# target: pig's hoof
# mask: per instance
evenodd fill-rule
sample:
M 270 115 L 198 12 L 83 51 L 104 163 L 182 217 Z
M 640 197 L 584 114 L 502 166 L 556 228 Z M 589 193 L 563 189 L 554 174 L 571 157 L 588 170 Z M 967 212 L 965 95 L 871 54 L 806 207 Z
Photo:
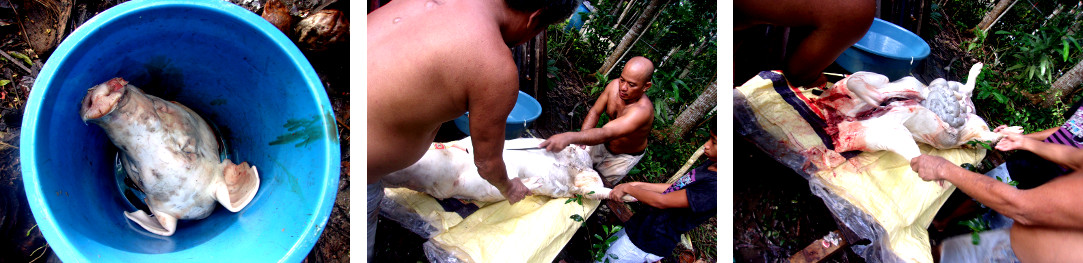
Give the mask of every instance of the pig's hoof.
M 223 172 L 224 177 L 217 187 L 215 195 L 218 201 L 231 212 L 237 212 L 244 208 L 254 197 L 258 190 L 260 181 L 256 167 L 250 166 L 245 162 L 238 164 L 234 164 L 226 159 L 226 166 Z
M 141 210 L 138 210 L 134 212 L 124 212 L 125 216 L 139 225 L 149 232 L 163 236 L 171 236 L 175 231 L 177 223 L 177 219 L 170 215 L 162 213 L 157 213 L 152 217 Z

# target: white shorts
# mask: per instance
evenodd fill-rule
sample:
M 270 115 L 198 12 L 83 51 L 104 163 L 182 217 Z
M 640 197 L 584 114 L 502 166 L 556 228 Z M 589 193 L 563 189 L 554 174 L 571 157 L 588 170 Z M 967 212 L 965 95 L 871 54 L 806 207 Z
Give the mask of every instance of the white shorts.
M 607 150 L 604 144 L 591 146 L 590 153 L 594 167 L 603 178 L 609 185 L 614 186 L 627 175 L 630 170 L 640 161 L 645 154 L 645 152 L 638 155 L 622 154 L 618 154 L 614 155 Z
M 615 234 L 619 237 L 619 238 L 611 244 L 606 252 L 606 256 L 600 262 L 604 262 L 608 257 L 609 263 L 633 263 L 656 262 L 660 261 L 663 257 L 646 252 L 640 249 L 633 244 L 628 237 L 624 229 Z

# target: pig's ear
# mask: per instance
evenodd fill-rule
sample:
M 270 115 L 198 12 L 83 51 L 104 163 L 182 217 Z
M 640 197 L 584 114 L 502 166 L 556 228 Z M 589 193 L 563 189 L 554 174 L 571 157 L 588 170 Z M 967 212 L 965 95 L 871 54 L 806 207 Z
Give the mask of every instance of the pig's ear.
M 155 213 L 153 218 L 140 209 L 134 212 L 124 212 L 126 217 L 135 222 L 146 230 L 152 233 L 163 236 L 171 236 L 175 231 L 177 224 L 177 218 L 164 213 L 157 213 L 152 210 Z
M 256 167 L 250 166 L 245 162 L 239 164 L 234 164 L 227 159 L 223 171 L 224 178 L 218 183 L 215 193 L 216 200 L 231 212 L 237 212 L 244 208 L 254 197 L 258 190 L 260 181 Z

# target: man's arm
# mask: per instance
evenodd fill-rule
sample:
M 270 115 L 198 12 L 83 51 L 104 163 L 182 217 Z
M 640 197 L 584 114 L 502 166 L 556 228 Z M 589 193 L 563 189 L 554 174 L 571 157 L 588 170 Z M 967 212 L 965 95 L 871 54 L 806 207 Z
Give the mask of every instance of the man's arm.
M 543 147 L 552 152 L 557 152 L 562 150 L 570 144 L 591 145 L 598 145 L 630 134 L 638 128 L 649 124 L 650 117 L 650 112 L 645 110 L 637 110 L 633 109 L 621 117 L 610 121 L 601 128 L 584 130 L 577 132 L 567 132 L 554 135 L 542 142 L 539 146 Z
M 968 195 L 982 203 L 1022 224 L 1027 225 L 1083 229 L 1083 209 L 1078 209 L 1083 203 L 1083 196 L 1076 194 L 1083 186 L 1083 174 L 1075 173 L 1058 178 L 1036 188 L 1027 190 L 1019 190 L 1007 184 L 986 176 L 968 171 L 940 157 L 926 155 L 922 155 L 910 161 L 912 168 L 919 173 L 920 177 L 926 181 L 935 180 L 947 180 Z
M 608 99 L 619 84 L 617 80 L 612 80 L 606 87 L 595 103 L 590 109 L 585 117 L 581 127 L 581 131 L 592 129 L 598 124 L 601 115 L 605 110 L 608 103 Z
M 473 85 L 468 86 L 468 104 L 471 139 L 475 151 L 474 161 L 480 176 L 493 185 L 513 204 L 524 198 L 528 191 L 519 179 L 508 179 L 505 163 L 502 158 L 506 120 L 512 109 L 516 100 L 518 83 L 517 73 L 514 67 L 506 68 L 497 67 L 484 72 L 496 72 L 487 77 L 479 77 Z
M 671 186 L 671 184 L 659 183 L 635 182 L 629 182 L 627 183 L 623 183 L 628 185 L 628 187 L 635 187 L 644 189 L 653 192 L 658 193 L 662 193 Z
M 1082 170 L 1083 166 L 1083 150 L 1070 146 L 1045 142 L 1029 138 L 1022 135 L 1012 134 L 1005 137 L 996 145 L 996 149 L 1003 151 L 1007 151 L 1019 149 L 1030 151 L 1043 158 L 1074 171 Z
M 1060 128 L 1059 126 L 1055 127 L 1041 131 L 1028 134 L 1025 135 L 1025 136 L 1035 140 L 1042 141 L 1049 137 L 1050 136 Z
M 660 193 L 669 187 L 664 184 L 651 184 L 638 182 L 631 182 L 618 185 L 614 187 L 610 194 L 610 198 L 616 200 L 621 200 L 618 198 L 626 194 L 631 195 L 641 202 L 654 207 L 662 209 L 675 208 L 687 208 L 689 205 L 686 190 L 682 189 L 664 194 Z M 665 186 L 665 188 L 657 189 L 659 185 Z

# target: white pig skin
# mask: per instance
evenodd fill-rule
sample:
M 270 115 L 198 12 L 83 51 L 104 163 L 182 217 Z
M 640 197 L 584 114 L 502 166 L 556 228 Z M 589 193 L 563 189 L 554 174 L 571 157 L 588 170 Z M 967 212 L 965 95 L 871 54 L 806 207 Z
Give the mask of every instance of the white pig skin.
M 607 199 L 611 189 L 604 187 L 600 175 L 593 169 L 588 148 L 584 149 L 576 145 L 570 145 L 560 152 L 552 153 L 543 149 L 525 150 L 508 150 L 510 149 L 536 147 L 544 140 L 533 138 L 506 140 L 503 156 L 509 178 L 521 178 L 532 194 L 561 198 L 573 197 L 576 193 L 592 199 Z M 420 160 L 407 168 L 391 173 L 381 179 L 385 187 L 402 187 L 426 193 L 438 199 L 453 198 L 491 202 L 501 201 L 506 199 L 497 189 L 480 176 L 474 163 L 472 144 L 469 137 L 461 140 L 447 143 L 434 143 Z M 623 201 L 629 202 L 636 200 L 626 194 Z

